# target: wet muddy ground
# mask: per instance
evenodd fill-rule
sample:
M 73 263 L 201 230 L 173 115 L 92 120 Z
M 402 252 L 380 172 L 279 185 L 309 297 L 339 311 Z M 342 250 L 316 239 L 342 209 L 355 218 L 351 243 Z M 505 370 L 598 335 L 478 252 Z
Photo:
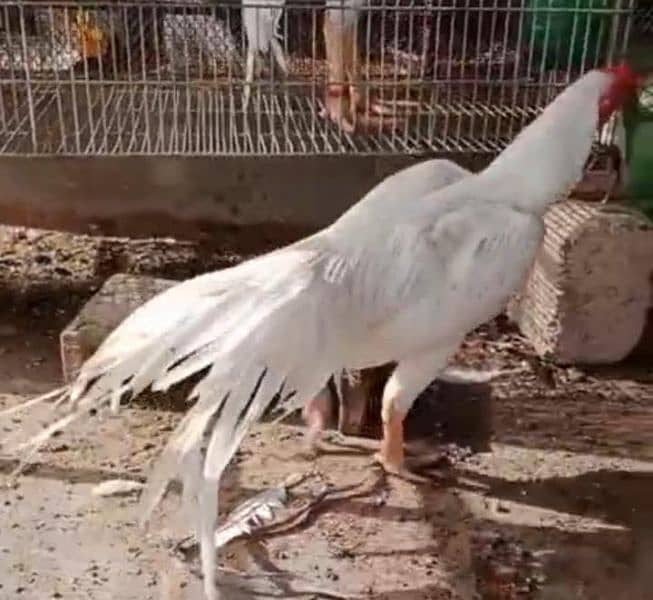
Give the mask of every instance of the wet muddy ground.
M 251 434 L 228 473 L 221 507 L 224 512 L 259 491 L 281 482 L 288 474 L 312 471 L 314 475 L 298 488 L 292 506 L 303 504 L 317 489 L 328 492 L 303 520 L 268 537 L 231 543 L 221 554 L 226 598 L 372 598 L 382 600 L 457 599 L 637 599 L 651 598 L 653 553 L 653 367 L 644 361 L 602 369 L 561 368 L 543 363 L 505 320 L 500 319 L 470 336 L 455 362 L 477 368 L 515 369 L 515 373 L 467 394 L 436 386 L 420 399 L 413 420 L 432 424 L 427 442 L 444 456 L 423 486 L 384 476 L 372 465 L 370 452 L 324 442 L 325 452 L 313 462 L 302 456 L 302 433 L 292 427 L 261 425 Z M 174 548 L 187 533 L 174 493 L 145 533 L 138 528 L 138 497 L 97 498 L 90 493 L 95 483 L 116 477 L 142 480 L 180 416 L 179 407 L 138 405 L 118 416 L 92 420 L 54 438 L 17 486 L 0 490 L 0 599 L 193 600 L 201 597 L 194 550 Z M 113 271 L 128 271 L 180 277 L 239 261 L 238 248 L 229 253 L 163 241 L 130 242 L 9 229 L 1 232 L 0 277 L 3 289 L 0 316 L 0 405 L 11 405 L 60 383 L 58 335 L 92 291 Z M 39 429 L 49 416 L 47 406 L 1 423 L 0 468 L 4 477 L 15 465 L 9 450 L 15 440 Z

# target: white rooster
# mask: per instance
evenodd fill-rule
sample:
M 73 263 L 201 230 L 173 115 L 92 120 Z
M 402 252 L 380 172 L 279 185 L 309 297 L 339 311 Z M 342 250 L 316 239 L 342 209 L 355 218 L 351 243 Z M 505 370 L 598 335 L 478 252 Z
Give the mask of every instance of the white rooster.
M 217 524 L 218 492 L 221 475 L 249 429 L 279 393 L 282 402 L 298 404 L 315 396 L 333 373 L 394 362 L 398 365 L 385 386 L 382 402 L 384 436 L 378 459 L 390 472 L 403 469 L 403 420 L 417 396 L 438 374 L 469 331 L 500 312 L 509 296 L 523 283 L 544 233 L 542 216 L 550 204 L 560 198 L 581 175 L 597 128 L 635 92 L 639 81 L 627 65 L 589 72 L 568 88 L 484 171 L 470 176 L 453 164 L 428 183 L 419 167 L 388 179 L 326 229 L 295 244 L 228 269 L 191 279 L 159 295 L 134 312 L 109 337 L 83 367 L 75 384 L 61 391 L 59 401 L 71 412 L 28 444 L 34 450 L 55 431 L 88 414 L 89 409 L 117 408 L 125 395 L 135 396 L 150 386 L 158 391 L 206 370 L 191 395 L 197 401 L 176 429 L 152 474 L 143 501 L 146 516 L 155 508 L 171 479 L 182 479 L 185 497 L 195 508 L 206 596 L 211 600 L 218 599 L 213 534 Z M 383 186 L 393 186 L 394 194 L 383 193 Z

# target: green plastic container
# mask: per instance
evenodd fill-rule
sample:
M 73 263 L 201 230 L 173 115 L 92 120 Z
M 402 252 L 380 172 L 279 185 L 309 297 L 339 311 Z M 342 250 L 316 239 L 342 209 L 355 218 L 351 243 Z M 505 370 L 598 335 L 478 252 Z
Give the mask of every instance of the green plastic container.
M 536 59 L 547 69 L 565 69 L 569 66 L 575 69 L 590 68 L 605 61 L 613 15 L 609 12 L 595 12 L 600 10 L 611 9 L 615 3 L 610 0 L 526 0 L 526 6 L 529 10 L 525 17 L 525 43 L 532 43 Z
M 623 113 L 624 126 L 626 133 L 626 159 L 628 166 L 628 178 L 625 191 L 633 204 L 653 219 L 653 83 L 643 89 L 637 101 L 625 109 Z

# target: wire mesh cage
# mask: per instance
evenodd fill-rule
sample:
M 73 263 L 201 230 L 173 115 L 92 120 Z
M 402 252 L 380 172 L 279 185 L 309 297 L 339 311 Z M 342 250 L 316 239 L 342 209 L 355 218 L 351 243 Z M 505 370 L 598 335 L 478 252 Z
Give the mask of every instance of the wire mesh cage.
M 626 47 L 634 7 L 633 0 L 325 0 L 133 0 L 77 1 L 5 0 L 0 6 L 0 153 L 7 155 L 238 155 L 358 153 L 363 154 L 465 152 L 496 153 L 565 85 L 582 72 L 617 57 Z

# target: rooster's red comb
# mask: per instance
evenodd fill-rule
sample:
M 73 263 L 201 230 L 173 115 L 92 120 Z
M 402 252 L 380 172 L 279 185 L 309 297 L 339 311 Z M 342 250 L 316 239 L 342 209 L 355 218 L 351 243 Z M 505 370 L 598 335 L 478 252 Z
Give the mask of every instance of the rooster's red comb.
M 602 69 L 603 72 L 611 74 L 613 78 L 608 87 L 604 92 L 599 101 L 599 124 L 601 125 L 605 123 L 615 111 L 622 109 L 624 105 L 637 95 L 644 79 L 639 75 L 624 61 L 619 64 Z
M 614 75 L 617 83 L 621 87 L 629 89 L 638 88 L 640 85 L 642 80 L 642 76 L 635 72 L 629 64 L 624 60 L 615 65 L 608 66 L 600 70 Z

